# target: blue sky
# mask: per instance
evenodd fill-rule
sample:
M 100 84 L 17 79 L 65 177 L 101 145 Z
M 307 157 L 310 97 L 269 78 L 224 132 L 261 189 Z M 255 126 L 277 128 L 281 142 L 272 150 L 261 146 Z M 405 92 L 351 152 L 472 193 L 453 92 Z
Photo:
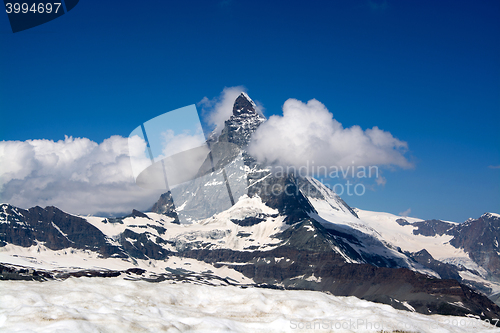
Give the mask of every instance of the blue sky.
M 342 196 L 349 205 L 365 209 L 398 213 L 411 208 L 411 216 L 459 221 L 478 216 L 487 211 L 500 212 L 500 168 L 500 138 L 500 2 L 496 1 L 267 1 L 224 0 L 220 1 L 135 1 L 105 2 L 82 0 L 72 11 L 49 23 L 15 34 L 11 32 L 6 15 L 0 15 L 0 112 L 2 122 L 0 140 L 63 139 L 65 135 L 86 138 L 99 143 L 113 135 L 127 136 L 140 124 L 160 114 L 219 95 L 224 87 L 244 85 L 250 96 L 264 105 L 266 117 L 281 113 L 281 106 L 290 97 L 305 102 L 313 98 L 321 101 L 344 127 L 358 125 L 365 129 L 377 126 L 408 144 L 415 167 L 409 170 L 383 170 L 388 183 L 360 197 Z

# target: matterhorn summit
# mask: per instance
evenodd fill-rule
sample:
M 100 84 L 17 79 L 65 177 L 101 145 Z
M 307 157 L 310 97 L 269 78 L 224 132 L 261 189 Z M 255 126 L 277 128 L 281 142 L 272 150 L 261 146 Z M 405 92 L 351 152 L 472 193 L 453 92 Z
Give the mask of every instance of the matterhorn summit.
M 233 108 L 233 112 L 229 120 L 227 120 L 219 138 L 219 141 L 234 143 L 241 148 L 248 144 L 252 134 L 262 123 L 266 121 L 265 117 L 258 112 L 256 104 L 250 98 L 246 93 L 242 92 L 235 101 Z

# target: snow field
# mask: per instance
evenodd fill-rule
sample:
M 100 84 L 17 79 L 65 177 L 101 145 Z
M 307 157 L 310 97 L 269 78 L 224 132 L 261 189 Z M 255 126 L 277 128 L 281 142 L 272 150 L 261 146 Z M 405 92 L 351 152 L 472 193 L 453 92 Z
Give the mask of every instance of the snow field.
M 310 291 L 289 291 L 254 288 L 244 289 L 232 286 L 216 287 L 183 283 L 150 283 L 143 281 L 130 281 L 119 278 L 72 278 L 62 281 L 35 282 L 29 281 L 0 281 L 0 332 L 243 332 L 373 332 L 401 330 L 412 332 L 454 332 L 500 332 L 499 328 L 476 319 L 435 315 L 428 316 L 412 312 L 397 310 L 387 305 L 377 304 L 351 297 L 336 297 L 325 293 Z

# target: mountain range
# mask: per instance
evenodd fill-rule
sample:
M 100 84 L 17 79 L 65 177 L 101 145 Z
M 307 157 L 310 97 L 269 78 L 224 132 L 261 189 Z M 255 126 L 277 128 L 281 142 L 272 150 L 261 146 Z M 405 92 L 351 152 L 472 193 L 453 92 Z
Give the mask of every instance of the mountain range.
M 437 220 L 425 220 L 352 208 L 330 189 L 315 178 L 292 173 L 280 174 L 256 161 L 247 150 L 252 135 L 266 119 L 257 112 L 255 103 L 243 92 L 235 101 L 232 114 L 219 135 L 214 134 L 207 140 L 210 150 L 196 179 L 172 188 L 161 196 L 148 212 L 133 211 L 127 216 L 115 218 L 71 215 L 55 207 L 22 209 L 6 203 L 0 206 L 0 279 L 47 280 L 84 276 L 108 277 L 119 276 L 132 280 L 187 282 L 200 284 L 311 290 L 326 292 L 339 296 L 353 296 L 370 301 L 388 304 L 398 309 L 428 314 L 459 315 L 491 320 L 500 317 L 500 253 L 498 241 L 500 237 L 500 215 L 491 212 L 462 223 Z

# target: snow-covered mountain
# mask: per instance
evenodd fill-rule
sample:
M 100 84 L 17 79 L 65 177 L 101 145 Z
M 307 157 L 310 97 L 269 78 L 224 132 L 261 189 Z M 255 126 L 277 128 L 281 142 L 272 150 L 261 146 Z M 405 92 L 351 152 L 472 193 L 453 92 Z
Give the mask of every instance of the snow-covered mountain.
M 496 300 L 500 291 L 498 246 L 500 215 L 489 213 L 463 224 L 434 220 L 428 221 L 350 208 L 342 199 L 316 179 L 292 174 L 278 175 L 271 169 L 261 165 L 245 150 L 252 134 L 265 119 L 256 110 L 256 106 L 246 94 L 241 94 L 235 101 L 232 115 L 219 136 L 209 139 L 211 151 L 195 180 L 180 185 L 163 194 L 148 213 L 133 211 L 130 215 L 120 218 L 73 216 L 54 207 L 22 209 L 6 204 L 0 206 L 0 279 L 54 279 L 72 276 L 125 276 L 129 279 L 144 279 L 150 281 L 175 280 L 216 285 L 260 286 L 269 288 L 326 291 L 339 296 L 355 296 L 366 300 L 389 304 L 398 309 L 424 313 L 498 318 L 500 308 L 485 296 Z

